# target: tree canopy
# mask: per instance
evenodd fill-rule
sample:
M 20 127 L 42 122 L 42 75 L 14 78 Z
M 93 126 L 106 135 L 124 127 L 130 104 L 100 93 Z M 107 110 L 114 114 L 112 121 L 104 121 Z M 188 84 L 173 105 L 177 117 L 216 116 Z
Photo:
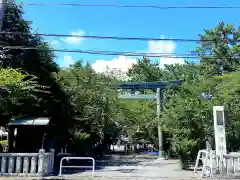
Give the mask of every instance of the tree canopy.
M 113 143 L 121 134 L 130 137 L 135 141 L 145 139 L 157 146 L 157 125 L 161 124 L 172 152 L 183 159 L 194 158 L 198 149 L 203 147 L 206 139 L 211 139 L 214 145 L 213 130 L 212 109 L 214 105 L 224 105 L 226 110 L 228 148 L 233 150 L 239 147 L 240 121 L 239 107 L 240 103 L 239 95 L 240 91 L 239 68 L 239 43 L 240 33 L 239 28 L 220 22 L 215 28 L 204 30 L 200 37 L 200 41 L 196 50 L 200 60 L 200 63 L 191 63 L 168 65 L 161 69 L 158 64 L 146 57 L 139 58 L 136 64 L 132 66 L 127 73 L 128 78 L 120 79 L 124 76 L 114 75 L 113 73 L 101 74 L 95 72 L 89 63 L 85 64 L 79 61 L 67 68 L 60 68 L 55 62 L 55 56 L 49 45 L 44 39 L 33 32 L 29 23 L 23 17 L 23 10 L 21 6 L 15 4 L 15 1 L 9 0 L 5 8 L 5 15 L 3 23 L 3 32 L 20 32 L 15 34 L 6 33 L 1 36 L 1 40 L 8 46 L 35 47 L 31 49 L 11 49 L 1 47 L 0 87 L 1 119 L 1 125 L 5 126 L 11 118 L 20 117 L 45 116 L 51 118 L 51 123 L 57 125 L 57 139 L 61 147 L 67 144 L 70 151 L 75 151 L 82 154 L 104 152 L 109 149 L 109 145 Z M 118 98 L 119 91 L 111 87 L 119 83 L 128 81 L 135 82 L 166 81 L 181 79 L 185 82 L 179 87 L 169 87 L 165 89 L 164 102 L 164 111 L 158 119 L 156 113 L 156 105 L 155 101 L 139 100 L 123 100 Z M 141 93 L 155 93 L 157 90 L 142 90 Z M 205 99 L 203 93 L 211 94 L 211 98 Z

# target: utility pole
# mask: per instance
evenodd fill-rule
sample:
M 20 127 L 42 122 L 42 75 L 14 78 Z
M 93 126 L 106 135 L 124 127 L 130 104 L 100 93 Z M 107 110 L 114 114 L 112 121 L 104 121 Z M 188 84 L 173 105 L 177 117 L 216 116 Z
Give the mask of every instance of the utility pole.
M 160 116 L 163 111 L 163 89 L 157 88 L 157 94 L 156 92 L 157 102 L 157 117 L 160 122 Z M 159 149 L 159 159 L 160 159 L 164 158 L 163 143 L 163 133 L 161 128 L 161 124 L 158 124 L 158 133 Z

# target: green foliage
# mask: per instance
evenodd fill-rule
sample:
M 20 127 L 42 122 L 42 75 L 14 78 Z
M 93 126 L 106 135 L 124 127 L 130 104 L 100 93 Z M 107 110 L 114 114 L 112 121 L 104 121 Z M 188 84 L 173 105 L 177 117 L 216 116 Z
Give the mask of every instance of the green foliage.
M 159 65 L 160 64 L 154 63 L 154 64 L 150 62 L 150 59 L 143 57 L 143 59 L 138 59 L 138 63 L 133 65 L 133 66 L 127 73 L 131 80 L 131 81 L 136 82 L 140 82 L 145 81 L 143 82 L 150 81 L 158 81 L 158 80 L 163 78 L 164 72 L 160 70 Z
M 233 25 L 227 25 L 220 23 L 217 27 L 210 30 L 205 30 L 201 37 L 202 42 L 199 45 L 197 52 L 201 59 L 199 65 L 188 63 L 184 65 L 166 65 L 165 69 L 161 69 L 155 64 L 151 64 L 150 60 L 145 58 L 139 61 L 129 72 L 129 76 L 135 81 L 145 81 L 168 80 L 183 79 L 184 83 L 178 88 L 170 88 L 165 90 L 165 107 L 159 122 L 154 116 L 154 111 L 147 110 L 147 103 L 142 108 L 143 113 L 145 108 L 152 116 L 145 122 L 145 117 L 139 117 L 131 122 L 132 126 L 136 129 L 149 123 L 152 124 L 152 130 L 155 131 L 149 136 L 157 136 L 156 129 L 153 128 L 157 124 L 161 124 L 166 134 L 171 145 L 171 149 L 178 154 L 182 161 L 188 159 L 194 160 L 198 149 L 205 148 L 205 143 L 206 139 L 212 139 L 212 145 L 214 145 L 213 132 L 213 126 L 212 109 L 214 105 L 224 105 L 226 110 L 227 128 L 227 137 L 229 150 L 236 150 L 239 145 L 238 140 L 240 132 L 239 119 L 239 81 L 239 49 L 237 43 L 239 40 L 239 30 L 235 29 Z M 204 99 L 201 95 L 203 93 L 209 93 L 213 95 L 211 100 Z M 134 114 L 133 117 L 137 115 L 135 110 L 129 114 Z M 127 108 L 132 109 L 129 104 Z M 225 76 L 217 76 L 223 74 Z M 214 40 L 212 41 L 205 41 L 207 40 Z M 140 106 L 140 102 L 139 104 L 135 106 Z
M 200 149 L 204 147 L 202 145 L 207 137 L 212 137 L 212 129 L 213 125 L 212 116 L 212 107 L 211 102 L 205 100 L 200 96 L 202 92 L 200 90 L 202 89 L 197 87 L 199 86 L 184 83 L 177 93 L 174 94 L 174 97 L 171 98 L 165 106 L 165 108 L 160 120 L 163 127 L 165 131 L 169 136 L 171 144 L 172 150 L 175 152 L 184 160 L 188 155 L 191 160 L 195 159 L 194 153 L 196 157 L 196 149 Z M 189 156 L 189 154 L 189 153 L 193 153 L 193 156 Z
M 120 106 L 123 117 L 121 120 L 121 124 L 124 124 L 124 131 L 128 136 L 132 137 L 134 141 L 137 141 L 143 139 L 147 140 L 151 142 L 157 143 L 157 139 L 153 133 L 155 133 L 156 125 L 156 106 L 155 102 L 148 101 L 144 100 L 139 101 L 129 100 L 121 100 L 120 102 Z
M 93 145 L 97 144 L 101 141 L 103 145 L 107 143 L 103 141 L 109 141 L 108 137 L 115 138 L 117 131 L 118 112 L 116 94 L 113 90 L 109 89 L 109 83 L 111 83 L 111 79 L 100 74 L 96 74 L 90 67 L 89 64 L 85 66 L 78 62 L 69 68 L 60 71 L 57 78 L 67 94 L 69 95 L 71 104 L 73 109 L 73 113 L 72 114 L 74 122 L 72 123 L 74 124 L 70 131 L 73 137 L 74 144 L 84 144 L 84 149 L 91 149 Z M 79 148 L 83 149 L 83 147 Z
M 220 22 L 215 28 L 208 30 L 204 30 L 204 35 L 203 33 L 200 37 L 202 41 L 196 51 L 198 51 L 197 52 L 201 58 L 202 73 L 210 75 L 220 75 L 225 72 L 233 72 L 237 70 L 239 70 L 239 53 L 240 51 L 238 43 L 240 37 L 240 33 L 239 28 L 235 28 L 233 24 L 227 24 L 227 26 L 224 22 Z M 208 41 L 211 40 L 213 41 Z
M 47 92 L 45 87 L 41 86 L 38 85 L 33 76 L 30 79 L 30 77 L 26 80 L 27 75 L 22 74 L 20 71 L 13 69 L 7 68 L 9 69 L 0 69 L 0 97 L 1 111 L 2 115 L 10 117 L 14 117 L 14 107 L 16 107 L 21 106 L 23 101 L 27 99 L 34 99 L 37 97 L 33 94 L 36 92 Z M 7 120 L 3 119 L 0 123 L 2 126 L 7 124 L 9 120 L 10 119 Z
M 173 149 L 179 156 L 181 162 L 187 162 L 185 161 L 191 162 L 195 160 L 195 157 L 192 157 L 193 152 L 196 153 L 198 152 L 196 148 L 198 144 L 198 141 L 191 139 L 187 138 L 189 139 L 183 138 L 184 139 L 177 138 L 176 135 L 172 142 L 173 148 Z
M 7 140 L 3 140 L 1 141 L 0 142 L 0 152 L 4 152 L 2 151 L 7 148 L 8 144 L 8 141 Z
M 20 32 L 15 34 L 5 34 L 1 35 L 1 42 L 9 46 L 15 46 L 32 47 L 37 48 L 32 50 L 16 49 L 0 48 L 1 56 L 1 67 L 5 68 L 21 69 L 22 75 L 27 75 L 24 80 L 31 81 L 31 85 L 24 87 L 26 91 L 32 90 L 34 92 L 19 101 L 14 106 L 10 106 L 2 111 L 1 124 L 7 123 L 12 117 L 34 117 L 43 116 L 50 117 L 52 123 L 57 125 L 59 129 L 63 129 L 58 137 L 62 136 L 67 138 L 67 134 L 68 130 L 62 127 L 70 128 L 71 124 L 71 107 L 66 94 L 57 82 L 53 74 L 59 72 L 59 68 L 54 61 L 54 54 L 49 49 L 48 43 L 45 42 L 42 37 L 32 33 L 29 21 L 26 21 L 23 17 L 23 7 L 19 5 L 18 6 L 14 0 L 8 0 L 5 5 L 4 14 L 5 12 L 2 31 L 5 32 Z M 61 139 L 59 142 L 65 143 L 65 140 Z M 33 87 L 32 84 L 36 84 Z M 35 89 L 39 89 L 36 92 Z
M 158 63 L 151 63 L 151 60 L 145 57 L 139 59 L 127 73 L 128 77 L 116 71 L 110 71 L 106 74 L 99 74 L 93 71 L 90 64 L 83 65 L 80 61 L 65 69 L 59 68 L 54 61 L 54 55 L 49 46 L 39 35 L 33 35 L 29 24 L 23 17 L 23 8 L 10 0 L 5 5 L 5 14 L 3 24 L 3 32 L 22 32 L 22 34 L 5 34 L 1 36 L 1 41 L 10 46 L 17 46 L 36 47 L 32 50 L 0 48 L 1 55 L 0 84 L 1 125 L 6 125 L 10 118 L 22 116 L 46 116 L 51 117 L 51 122 L 61 129 L 56 135 L 61 148 L 66 144 L 72 145 L 72 151 L 83 153 L 94 151 L 99 147 L 104 152 L 114 140 L 121 134 L 131 136 L 135 142 L 142 139 L 150 141 L 157 147 L 157 125 L 161 125 L 172 150 L 183 160 L 193 160 L 198 149 L 203 148 L 206 138 L 213 138 L 212 107 L 216 105 L 224 105 L 226 109 L 228 148 L 235 151 L 240 145 L 238 140 L 240 136 L 240 99 L 239 46 L 240 30 L 232 25 L 227 25 L 222 22 L 212 29 L 206 30 L 200 37 L 201 41 L 196 51 L 200 58 L 200 64 L 188 63 L 181 65 L 166 65 L 165 68 L 160 68 Z M 165 91 L 164 100 L 165 106 L 164 111 L 160 118 L 156 118 L 156 105 L 154 101 L 145 101 L 121 100 L 117 97 L 119 92 L 109 87 L 123 81 L 142 82 L 175 80 L 184 79 L 184 84 L 178 87 L 168 87 Z M 213 95 L 211 100 L 204 99 L 201 94 L 207 92 Z M 143 94 L 155 93 L 157 90 L 139 90 Z
M 11 90 L 10 94 L 13 96 L 15 96 L 15 91 L 18 91 L 19 95 L 17 96 L 24 95 L 20 93 L 31 92 L 43 92 L 48 93 L 47 88 L 48 87 L 38 85 L 37 78 L 31 75 L 27 75 L 20 72 L 20 70 L 8 68 L 6 69 L 1 68 L 0 71 L 0 86 L 5 87 L 6 87 L 6 90 Z
M 2 86 L 9 85 L 13 84 L 14 85 L 23 83 L 23 81 L 22 81 L 25 76 L 17 71 L 18 70 L 12 69 L 0 69 L 0 75 L 1 73 L 0 79 L 0 83 Z

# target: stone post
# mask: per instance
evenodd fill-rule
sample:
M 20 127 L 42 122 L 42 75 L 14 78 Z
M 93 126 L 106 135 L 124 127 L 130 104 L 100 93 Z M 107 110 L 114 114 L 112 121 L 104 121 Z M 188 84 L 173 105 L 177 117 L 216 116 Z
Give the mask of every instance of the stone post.
M 54 169 L 54 165 L 55 155 L 55 149 L 50 149 L 51 155 L 51 169 L 50 173 L 52 173 Z
M 36 171 L 37 163 L 37 157 L 33 156 L 32 158 L 31 156 L 31 162 L 30 173 L 32 174 L 36 173 L 37 169 Z
M 30 162 L 30 158 L 28 157 L 24 157 L 23 164 L 23 173 L 28 173 L 29 171 Z
M 7 163 L 7 159 L 4 155 L 1 160 L 1 173 L 6 173 Z
M 43 177 L 44 175 L 44 166 L 45 154 L 45 150 L 44 149 L 40 149 L 39 152 L 38 167 L 38 176 Z
M 22 171 L 22 157 L 20 156 L 19 155 L 16 159 L 16 171 L 14 172 L 18 173 L 21 173 Z
M 8 170 L 8 173 L 13 173 L 15 164 L 15 160 L 13 156 L 9 156 Z

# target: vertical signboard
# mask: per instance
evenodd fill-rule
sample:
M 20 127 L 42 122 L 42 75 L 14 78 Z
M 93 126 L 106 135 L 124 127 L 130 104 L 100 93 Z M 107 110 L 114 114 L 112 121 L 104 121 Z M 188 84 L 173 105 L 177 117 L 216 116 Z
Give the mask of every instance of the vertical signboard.
M 214 125 L 215 137 L 216 155 L 220 155 L 219 156 L 225 153 L 227 153 L 226 144 L 225 124 L 224 109 L 224 107 L 222 106 L 214 106 L 213 109 Z

